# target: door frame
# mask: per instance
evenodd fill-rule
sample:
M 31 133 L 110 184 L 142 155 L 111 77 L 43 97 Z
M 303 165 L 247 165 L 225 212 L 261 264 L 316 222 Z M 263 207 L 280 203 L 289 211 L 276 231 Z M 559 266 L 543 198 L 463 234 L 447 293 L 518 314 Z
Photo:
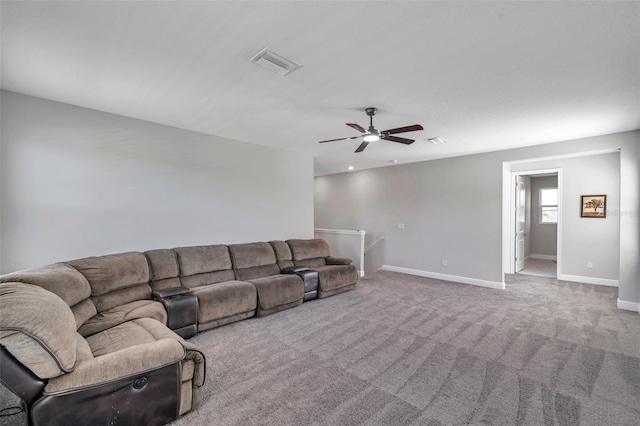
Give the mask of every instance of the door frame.
M 538 169 L 533 168 L 528 170 L 513 172 L 505 165 L 503 172 L 503 273 L 515 274 L 515 257 L 516 253 L 515 244 L 516 239 L 515 230 L 515 204 L 516 178 L 519 176 L 533 176 L 543 174 L 557 173 L 558 179 L 558 206 L 557 243 L 557 267 L 556 276 L 560 277 L 562 257 L 562 193 L 563 181 L 562 168 Z
M 514 237 L 514 273 L 518 273 L 520 270 L 524 269 L 524 265 L 526 260 L 525 255 L 525 240 L 527 237 L 526 229 L 527 219 L 526 221 L 527 214 L 526 207 L 527 209 L 526 195 L 528 191 L 531 198 L 531 193 L 530 182 L 528 186 L 525 183 L 524 175 L 516 175 L 514 179 L 514 227 L 513 231 Z M 518 247 L 520 242 L 519 237 L 519 230 L 521 215 L 523 215 L 524 219 L 522 232 L 522 254 L 521 252 L 522 259 L 518 258 L 519 251 Z M 525 199 L 521 201 L 521 197 L 523 190 Z M 531 210 L 531 206 L 529 202 L 529 211 Z M 521 208 L 525 210 L 520 213 Z M 518 188 L 521 182 L 522 187 Z M 521 266 L 519 269 L 519 264 L 521 261 Z

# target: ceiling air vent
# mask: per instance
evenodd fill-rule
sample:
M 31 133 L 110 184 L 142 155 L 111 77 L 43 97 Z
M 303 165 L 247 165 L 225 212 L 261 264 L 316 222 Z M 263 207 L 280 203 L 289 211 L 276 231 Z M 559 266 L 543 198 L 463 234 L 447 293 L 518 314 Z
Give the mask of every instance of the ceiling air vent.
M 426 139 L 430 142 L 435 145 L 437 145 L 448 142 L 443 138 L 438 136 L 439 137 L 437 137 Z
M 285 76 L 301 67 L 302 66 L 290 60 L 268 48 L 264 48 L 251 59 L 251 61 L 278 74 Z

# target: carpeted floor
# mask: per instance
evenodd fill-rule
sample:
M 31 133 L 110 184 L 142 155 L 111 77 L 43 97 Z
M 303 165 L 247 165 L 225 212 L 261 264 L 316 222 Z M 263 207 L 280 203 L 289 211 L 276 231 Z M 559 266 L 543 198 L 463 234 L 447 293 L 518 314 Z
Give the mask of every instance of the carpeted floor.
M 503 291 L 380 271 L 362 279 L 355 291 L 313 302 L 268 317 L 247 320 L 200 334 L 191 340 L 202 348 L 209 364 L 200 408 L 178 419 L 172 425 L 435 425 L 445 424 L 506 425 L 640 425 L 640 314 L 616 310 L 617 289 L 521 275 L 509 276 Z M 0 419 L 0 424 L 19 424 L 18 416 Z M 6 390 L 0 391 L 0 404 L 7 406 Z

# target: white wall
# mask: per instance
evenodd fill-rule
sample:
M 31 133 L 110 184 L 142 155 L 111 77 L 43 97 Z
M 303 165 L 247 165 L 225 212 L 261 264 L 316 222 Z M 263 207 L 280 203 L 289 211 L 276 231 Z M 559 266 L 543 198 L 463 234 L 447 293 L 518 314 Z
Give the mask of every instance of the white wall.
M 572 170 L 564 171 L 569 187 L 569 193 L 611 193 L 610 206 L 618 211 L 610 211 L 609 218 L 589 225 L 590 233 L 596 227 L 610 228 L 605 233 L 605 247 L 614 247 L 606 257 L 599 256 L 593 243 L 589 252 L 580 252 L 566 265 L 575 275 L 592 274 L 619 281 L 619 298 L 631 303 L 640 303 L 640 232 L 638 216 L 640 185 L 639 172 L 640 130 L 597 137 L 490 153 L 465 156 L 319 177 L 315 178 L 315 226 L 320 228 L 363 229 L 367 231 L 367 244 L 381 236 L 386 236 L 383 263 L 388 265 L 497 283 L 502 283 L 502 175 L 503 162 L 607 149 L 620 149 L 620 154 L 611 154 L 609 163 L 618 161 L 618 166 L 604 172 L 610 174 L 601 182 L 606 188 L 589 185 L 581 187 L 580 181 L 595 172 L 589 165 L 581 168 L 579 160 L 574 163 L 559 162 Z M 576 215 L 580 202 L 567 202 L 565 216 Z M 599 264 L 599 268 L 589 271 L 571 269 L 586 264 L 587 259 Z M 397 223 L 405 223 L 405 229 L 397 229 Z M 447 266 L 442 266 L 441 259 L 447 259 Z M 568 225 L 567 232 L 576 232 Z
M 1 228 L 2 273 L 85 256 L 127 251 L 201 244 L 232 243 L 313 237 L 313 157 L 169 127 L 9 92 L 2 92 Z
M 530 231 L 531 254 L 535 255 L 552 256 L 557 256 L 557 224 L 553 223 L 540 223 L 540 189 L 545 188 L 557 188 L 557 176 L 553 176 L 537 177 L 533 176 L 530 178 L 531 186 L 531 218 Z M 619 170 L 616 170 L 616 174 L 619 175 Z M 617 258 L 615 265 L 617 269 Z M 616 246 L 615 251 L 619 251 Z

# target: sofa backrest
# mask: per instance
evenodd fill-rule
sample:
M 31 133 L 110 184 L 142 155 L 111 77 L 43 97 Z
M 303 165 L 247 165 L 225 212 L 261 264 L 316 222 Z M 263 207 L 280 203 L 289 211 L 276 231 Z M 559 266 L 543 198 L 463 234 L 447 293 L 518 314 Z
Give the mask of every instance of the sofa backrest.
M 330 250 L 327 242 L 322 239 L 310 239 L 306 240 L 300 239 L 291 239 L 287 241 L 292 253 L 295 266 L 309 267 L 326 266 L 326 258 L 330 256 Z
M 183 287 L 192 288 L 234 280 L 235 276 L 234 272 L 232 268 L 232 264 L 228 249 L 226 245 L 210 245 L 206 246 L 196 246 L 175 248 L 174 250 L 177 256 L 180 274 L 180 280 Z
M 159 249 L 144 252 L 148 260 L 150 271 L 150 284 L 153 290 L 156 291 L 171 288 L 181 287 L 180 274 L 180 270 L 177 253 L 173 250 L 169 249 Z
M 276 255 L 271 245 L 266 242 L 257 242 L 253 243 L 228 245 L 237 279 L 242 280 L 248 280 L 280 274 L 280 269 L 276 262 Z
M 124 304 L 139 300 L 151 299 L 151 288 L 149 284 L 149 267 L 146 256 L 142 253 L 136 252 L 128 252 L 95 257 L 91 257 L 65 262 L 80 272 L 90 284 L 92 300 L 99 313 Z
M 59 297 L 70 307 L 76 322 L 76 329 L 80 327 L 83 323 L 97 313 L 95 305 L 90 299 L 91 293 L 91 288 L 89 283 L 85 277 L 75 269 L 68 265 L 59 263 L 34 269 L 22 271 L 0 276 L 0 283 L 6 283 L 13 282 L 31 284 L 40 287 L 53 293 Z
M 289 245 L 284 241 L 270 241 L 269 243 L 272 247 L 276 255 L 277 264 L 281 270 L 290 267 L 294 266 L 293 257 Z
M 76 320 L 66 301 L 55 294 L 39 286 L 17 282 L 6 282 L 0 285 L 0 345 L 4 346 L 11 355 L 41 379 L 47 379 L 59 376 L 73 370 L 76 362 L 78 346 L 87 342 L 76 332 Z

